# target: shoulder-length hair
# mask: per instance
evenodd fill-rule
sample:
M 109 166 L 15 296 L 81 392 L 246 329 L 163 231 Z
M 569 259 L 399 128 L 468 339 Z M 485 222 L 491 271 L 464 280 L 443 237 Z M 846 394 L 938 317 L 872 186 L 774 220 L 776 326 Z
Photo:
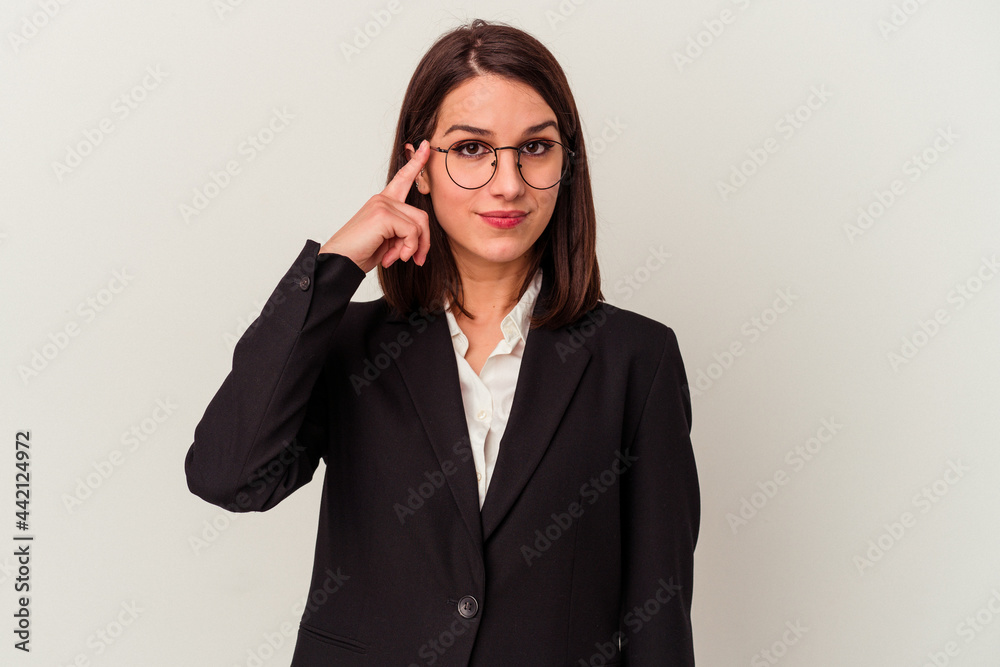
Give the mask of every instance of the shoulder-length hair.
M 530 328 L 545 326 L 553 329 L 575 321 L 603 300 L 596 250 L 596 217 L 584 141 L 578 111 L 565 74 L 552 53 L 537 39 L 513 26 L 477 20 L 442 35 L 421 59 L 410 81 L 401 106 L 386 184 L 407 161 L 405 143 L 416 146 L 435 131 L 442 100 L 461 82 L 482 74 L 499 75 L 531 86 L 556 114 L 562 140 L 574 153 L 569 174 L 561 185 L 550 223 L 527 254 L 529 268 L 517 298 L 521 298 L 539 266 L 548 276 L 552 288 L 539 295 L 539 317 L 532 315 Z M 404 317 L 418 310 L 441 311 L 447 299 L 468 318 L 472 316 L 464 308 L 461 280 L 445 234 L 434 214 L 431 198 L 412 187 L 405 202 L 428 213 L 431 245 L 426 263 L 420 267 L 412 261 L 396 261 L 390 267 L 377 266 L 379 283 L 390 307 Z

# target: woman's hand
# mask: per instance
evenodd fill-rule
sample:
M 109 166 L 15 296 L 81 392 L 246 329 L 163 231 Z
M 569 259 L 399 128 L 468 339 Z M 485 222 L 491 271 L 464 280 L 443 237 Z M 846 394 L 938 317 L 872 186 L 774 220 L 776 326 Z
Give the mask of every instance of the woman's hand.
M 366 273 L 380 263 L 386 268 L 398 259 L 404 261 L 413 258 L 418 265 L 423 265 L 429 252 L 430 238 L 428 215 L 422 210 L 405 203 L 405 199 L 417 176 L 427 161 L 430 153 L 429 143 L 425 139 L 412 157 L 396 174 L 383 191 L 371 197 L 353 217 L 320 248 L 320 253 L 336 253 L 350 258 Z M 407 148 L 412 151 L 412 144 L 406 144 Z

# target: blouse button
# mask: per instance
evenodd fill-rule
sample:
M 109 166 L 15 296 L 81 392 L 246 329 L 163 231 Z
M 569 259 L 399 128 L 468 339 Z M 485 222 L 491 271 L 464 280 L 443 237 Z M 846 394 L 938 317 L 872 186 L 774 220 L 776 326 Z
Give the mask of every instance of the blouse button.
M 481 473 L 477 470 L 477 481 L 481 481 L 482 477 Z
M 477 419 L 481 420 L 485 420 L 487 416 L 487 411 L 485 410 L 480 410 L 477 414 Z

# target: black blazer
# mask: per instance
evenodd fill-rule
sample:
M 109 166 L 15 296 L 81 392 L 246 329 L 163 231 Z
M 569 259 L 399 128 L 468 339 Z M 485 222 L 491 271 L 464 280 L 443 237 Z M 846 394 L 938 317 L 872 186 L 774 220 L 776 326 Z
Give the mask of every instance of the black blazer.
M 690 618 L 694 552 L 700 521 L 699 486 L 690 438 L 691 410 L 686 376 L 673 330 L 647 317 L 602 302 L 576 323 L 556 330 L 532 329 L 527 337 L 511 411 L 488 492 L 481 511 L 454 350 L 443 310 L 393 319 L 385 300 L 350 302 L 366 273 L 346 256 L 318 253 L 319 244 L 309 239 L 257 318 L 235 346 L 232 370 L 206 409 L 184 463 L 189 490 L 210 502 L 236 512 L 268 510 L 311 479 L 322 457 L 325 473 L 311 585 L 294 652 L 293 667 L 372 666 L 578 667 L 582 665 L 683 666 L 694 665 Z M 553 287 L 545 270 L 535 312 Z

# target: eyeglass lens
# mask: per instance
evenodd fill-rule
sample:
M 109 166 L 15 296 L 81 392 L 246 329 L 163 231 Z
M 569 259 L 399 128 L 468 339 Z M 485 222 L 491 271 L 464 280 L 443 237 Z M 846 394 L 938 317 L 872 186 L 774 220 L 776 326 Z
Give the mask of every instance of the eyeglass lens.
M 463 140 L 452 145 L 446 156 L 446 170 L 458 186 L 469 189 L 475 189 L 486 185 L 494 175 L 498 161 L 498 151 L 484 142 L 472 140 Z M 563 147 L 555 141 L 535 140 L 523 144 L 518 150 L 517 156 L 521 176 L 528 185 L 537 189 L 545 189 L 555 186 L 563 176 L 568 164 Z

